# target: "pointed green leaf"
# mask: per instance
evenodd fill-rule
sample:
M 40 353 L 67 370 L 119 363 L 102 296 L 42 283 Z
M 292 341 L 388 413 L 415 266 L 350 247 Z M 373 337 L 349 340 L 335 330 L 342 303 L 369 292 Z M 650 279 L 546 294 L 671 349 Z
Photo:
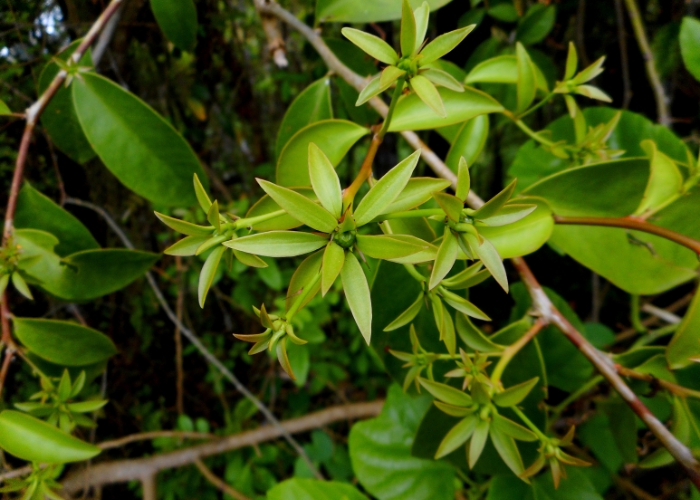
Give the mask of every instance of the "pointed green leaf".
M 580 85 L 589 81 L 593 79 L 599 75 L 604 71 L 602 66 L 603 66 L 606 56 L 602 56 L 586 68 L 580 72 L 572 79 L 572 83 L 576 85 Z
M 324 153 L 313 143 L 309 143 L 309 175 L 312 187 L 323 207 L 337 219 L 342 215 L 342 196 L 340 182 L 333 166 Z
M 70 375 L 67 369 L 64 369 L 63 374 L 60 379 L 59 384 L 57 390 L 57 394 L 60 401 L 65 401 L 69 399 L 71 390 L 71 385 Z
M 428 27 L 429 21 L 430 7 L 427 1 L 424 1 L 419 8 L 414 9 L 414 15 L 416 27 L 416 35 L 415 44 L 412 53 L 409 55 L 414 55 L 418 53 L 425 39 Z
M 1 100 L 0 101 L 0 116 L 8 116 L 12 114 L 12 112 L 5 102 Z
M 388 235 L 357 235 L 357 246 L 362 253 L 367 256 L 378 259 L 394 259 L 408 256 L 429 248 L 428 244 L 418 238 L 406 235 L 401 239 L 396 239 Z
M 354 213 L 355 221 L 358 227 L 363 226 L 382 213 L 398 196 L 406 186 L 418 162 L 420 155 L 420 150 L 418 150 L 395 166 L 374 185 L 365 196 L 357 207 Z
M 81 413 L 88 413 L 96 411 L 104 407 L 108 402 L 107 400 L 90 400 L 86 401 L 67 404 L 67 408 L 72 412 Z
M 87 379 L 87 375 L 85 370 L 82 370 L 74 382 L 71 390 L 70 397 L 74 398 L 79 395 L 83 388 Z
M 483 332 L 474 325 L 466 315 L 457 313 L 456 318 L 456 329 L 461 339 L 467 346 L 476 351 L 485 352 L 496 352 L 504 350 L 504 346 L 495 343 L 485 336 Z
M 37 462 L 58 464 L 88 460 L 98 455 L 102 451 L 98 447 L 80 440 L 42 421 L 23 413 L 12 410 L 5 410 L 0 415 L 0 447 L 8 453 L 23 460 Z
M 379 87 L 380 91 L 386 90 L 392 85 L 401 77 L 406 74 L 406 71 L 400 69 L 395 66 L 388 66 L 382 71 L 379 82 Z
M 490 421 L 479 419 L 473 432 L 468 452 L 468 459 L 469 467 L 473 469 L 481 454 L 486 443 L 489 433 Z
M 204 182 L 204 171 L 192 148 L 174 128 L 145 103 L 115 83 L 101 76 L 90 73 L 83 73 L 80 78 L 74 79 L 71 87 L 75 110 L 83 130 L 91 145 L 107 168 L 128 188 L 151 201 L 168 206 L 182 206 L 196 203 L 196 199 L 191 186 L 192 175 L 196 172 Z
M 365 32 L 352 28 L 345 28 L 341 30 L 342 34 L 370 56 L 386 64 L 392 65 L 398 63 L 399 57 L 395 50 L 388 44 L 380 38 Z
M 341 272 L 341 277 L 347 301 L 354 318 L 364 338 L 368 345 L 370 344 L 371 334 L 372 313 L 371 304 L 370 291 L 368 283 L 362 268 L 357 259 L 352 253 L 348 252 L 345 258 L 345 263 Z
M 199 305 L 203 308 L 208 293 L 214 278 L 222 256 L 226 250 L 226 248 L 222 246 L 217 246 L 207 258 L 200 273 L 198 285 L 198 295 Z
M 471 187 L 470 180 L 470 175 L 466 159 L 462 156 L 459 161 L 458 170 L 458 176 L 456 193 L 455 194 L 458 200 L 462 200 L 465 201 L 468 196 Z
M 535 377 L 520 384 L 510 387 L 502 392 L 495 394 L 493 400 L 498 406 L 505 407 L 514 406 L 520 404 L 530 392 L 537 384 L 539 380 L 539 377 Z
M 516 33 L 516 39 L 526 45 L 532 45 L 540 42 L 546 38 L 554 26 L 556 15 L 556 9 L 554 5 L 545 5 L 540 3 L 536 3 L 531 6 L 520 20 Z
M 207 218 L 208 222 L 213 226 L 216 232 L 220 232 L 220 217 L 219 210 L 218 201 L 215 200 L 211 205 L 209 211 L 208 209 Z
M 383 212 L 383 214 L 405 211 L 419 206 L 431 199 L 433 194 L 442 191 L 451 185 L 450 181 L 441 179 L 426 177 L 413 177 L 408 182 L 405 187 L 398 196 Z
M 459 166 L 464 158 L 465 166 L 467 167 L 477 161 L 485 146 L 489 135 L 489 117 L 486 115 L 480 115 L 469 120 L 462 125 L 453 141 L 445 162 L 453 172 L 459 173 Z M 464 200 L 466 195 L 463 197 L 458 194 L 458 198 Z
M 696 292 L 690 305 L 687 310 L 683 319 L 667 348 L 666 352 L 666 356 L 669 366 L 673 369 L 678 369 L 686 367 L 698 361 L 695 360 L 700 359 L 700 293 Z
M 459 245 L 457 239 L 446 226 L 444 235 L 435 260 L 429 283 L 429 288 L 432 289 L 436 287 L 445 276 L 449 273 L 453 266 L 458 255 L 459 249 Z
M 478 415 L 473 414 L 464 418 L 449 431 L 442 440 L 435 455 L 435 459 L 441 458 L 447 455 L 465 443 L 472 435 L 479 421 Z
M 498 227 L 514 223 L 526 217 L 537 209 L 538 205 L 512 204 L 503 207 L 493 216 L 479 218 L 480 222 L 490 227 Z
M 200 180 L 198 175 L 195 173 L 193 176 L 193 181 L 195 193 L 197 199 L 200 206 L 205 213 L 208 213 L 212 203 L 207 193 L 205 188 Z
M 296 380 L 296 377 L 293 371 L 287 352 L 286 344 L 287 338 L 285 337 L 278 342 L 276 346 L 276 354 L 279 362 L 284 371 L 289 375 L 292 380 Z
M 575 75 L 578 65 L 578 57 L 576 48 L 573 42 L 570 41 L 569 43 L 566 64 L 564 79 L 566 81 L 571 79 Z
M 330 87 L 331 87 L 331 77 L 325 76 L 310 85 L 300 93 L 296 97 L 286 111 L 278 132 L 276 144 L 276 156 L 279 157 L 287 142 L 299 131 L 305 127 L 316 122 L 333 118 Z
M 19 272 L 16 271 L 11 274 L 11 281 L 15 289 L 21 294 L 29 300 L 34 300 L 30 289 L 26 282 Z
M 233 249 L 232 250 L 233 254 L 236 259 L 245 265 L 251 267 L 258 268 L 262 269 L 268 267 L 267 263 L 255 255 Z
M 415 47 L 417 34 L 416 22 L 412 8 L 408 0 L 403 0 L 402 7 L 402 17 L 400 35 L 400 40 L 401 54 L 404 56 L 411 56 Z
M 580 85 L 575 88 L 574 93 L 576 94 L 585 96 L 591 99 L 599 100 L 608 103 L 612 103 L 612 98 L 602 90 L 596 87 L 589 85 Z
M 364 104 L 372 98 L 389 88 L 391 82 L 385 86 L 381 86 L 381 78 L 384 74 L 384 72 L 376 75 L 369 80 L 367 84 L 362 90 L 359 94 L 356 102 L 354 106 L 360 106 Z M 386 68 L 393 67 L 394 66 L 389 66 Z
M 384 332 L 392 331 L 402 327 L 412 322 L 421 310 L 424 303 L 424 297 L 422 293 L 417 298 L 415 302 L 388 325 L 384 328 Z
M 446 109 L 439 92 L 433 83 L 425 77 L 420 75 L 416 75 L 409 80 L 410 87 L 420 99 L 441 117 L 445 118 L 447 115 Z
M 473 404 L 473 400 L 469 395 L 462 391 L 446 384 L 441 383 L 421 378 L 419 381 L 422 387 L 426 389 L 430 394 L 438 400 L 455 406 L 464 407 L 468 407 Z
M 103 361 L 117 353 L 114 343 L 106 336 L 100 332 L 77 324 L 65 321 L 22 318 L 15 318 L 13 322 L 16 336 L 28 350 L 45 360 L 63 366 L 83 366 Z
M 321 287 L 321 281 L 316 278 L 321 271 L 322 261 L 324 252 L 319 250 L 306 258 L 300 265 L 294 273 L 290 281 L 286 298 L 286 310 L 289 310 L 296 301 L 297 296 L 303 291 L 305 287 L 312 283 L 314 288 L 306 297 L 304 301 L 298 309 L 301 309 L 317 294 Z
M 291 257 L 306 254 L 325 246 L 328 241 L 327 237 L 305 232 L 281 231 L 271 231 L 264 233 L 259 233 L 239 238 L 224 243 L 224 245 L 230 248 L 255 255 L 271 257 Z
M 296 228 L 304 225 L 290 215 L 286 214 L 261 222 L 254 223 L 252 228 L 259 232 L 275 230 L 287 230 Z M 266 194 L 256 202 L 249 210 L 245 218 L 247 219 L 266 215 L 284 210 L 268 195 Z M 304 196 L 312 201 L 316 201 L 316 195 L 311 187 L 296 187 L 291 189 Z
M 481 207 L 473 214 L 473 218 L 479 220 L 488 218 L 496 215 L 501 208 L 509 201 L 514 191 L 517 181 L 517 179 L 511 182 L 510 184 Z
M 345 250 L 333 242 L 329 242 L 326 247 L 323 255 L 322 274 L 322 294 L 324 297 L 337 278 L 340 273 L 345 261 Z
M 166 225 L 179 233 L 191 236 L 210 236 L 214 230 L 214 226 L 201 226 L 165 215 L 158 212 L 154 212 L 157 217 Z
M 464 92 L 464 85 L 448 73 L 439 69 L 431 68 L 421 72 L 421 75 L 428 79 L 430 81 L 436 86 L 441 86 L 456 92 Z
M 516 42 L 516 53 L 518 73 L 517 90 L 517 98 L 516 113 L 520 113 L 526 110 L 532 103 L 535 97 L 537 86 L 534 66 L 524 46 L 520 42 Z
M 500 431 L 499 428 L 492 426 L 490 430 L 490 434 L 491 440 L 498 453 L 509 468 L 518 476 L 524 471 L 524 468 L 521 456 L 516 444 L 513 438 Z
M 474 409 L 467 408 L 451 405 L 435 400 L 434 403 L 436 407 L 448 415 L 453 416 L 458 418 L 462 418 L 474 413 Z
M 659 151 L 654 141 L 647 139 L 641 142 L 641 146 L 645 151 L 650 159 L 651 172 L 644 196 L 639 206 L 635 212 L 636 215 L 641 215 L 647 210 L 653 209 L 665 203 L 668 199 L 681 193 L 683 186 L 683 178 L 675 162 L 665 154 Z
M 338 223 L 336 218 L 324 208 L 313 202 L 302 195 L 290 189 L 276 185 L 268 181 L 258 179 L 258 182 L 265 192 L 271 197 L 285 210 L 292 216 L 308 226 L 321 232 L 330 233 L 337 227 Z
M 464 206 L 464 202 L 459 198 L 453 195 L 438 192 L 433 194 L 433 197 L 444 211 L 449 218 L 456 222 L 460 222 L 460 220 Z
M 471 317 L 485 321 L 490 321 L 491 319 L 482 311 L 472 303 L 464 298 L 445 289 L 441 294 L 444 301 L 458 311 Z
M 200 255 L 209 250 L 225 242 L 230 238 L 226 235 L 219 235 L 221 236 L 210 237 L 196 249 L 195 255 Z
M 489 271 L 494 278 L 505 291 L 508 292 L 508 284 L 506 272 L 502 260 L 495 247 L 488 240 L 484 238 L 480 244 L 473 235 L 467 234 L 467 237 L 470 241 L 471 245 L 484 265 Z
M 512 55 L 502 55 L 496 57 L 490 58 L 476 65 L 468 74 L 465 81 L 467 85 L 475 83 L 507 83 L 512 84 L 518 82 L 518 75 L 517 58 Z
M 420 65 L 424 66 L 444 56 L 458 46 L 464 39 L 477 25 L 473 24 L 462 28 L 449 32 L 438 37 L 427 45 L 420 53 Z

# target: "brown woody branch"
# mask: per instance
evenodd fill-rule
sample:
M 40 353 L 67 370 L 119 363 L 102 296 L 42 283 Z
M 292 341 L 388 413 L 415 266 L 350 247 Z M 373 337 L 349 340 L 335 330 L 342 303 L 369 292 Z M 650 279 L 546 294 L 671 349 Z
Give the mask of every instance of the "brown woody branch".
M 700 489 L 700 465 L 688 447 L 679 441 L 643 404 L 619 376 L 614 366 L 607 356 L 599 351 L 568 322 L 547 296 L 522 257 L 511 261 L 518 271 L 532 298 L 534 311 L 548 324 L 556 325 L 567 337 L 589 360 L 619 393 L 627 403 L 647 425 L 652 432 L 686 470 L 693 483 Z M 358 90 L 362 89 L 366 83 L 365 79 L 355 73 L 342 63 L 323 41 L 320 35 L 273 0 L 255 0 L 255 5 L 259 12 L 277 16 L 302 34 L 317 51 L 329 68 Z M 425 146 L 414 132 L 401 132 L 405 139 L 413 146 L 421 149 L 423 158 L 437 175 L 456 183 L 456 176 L 435 153 Z M 385 103 L 377 97 L 369 101 L 373 108 L 382 116 L 386 116 L 388 109 Z M 467 203 L 474 208 L 480 207 L 485 202 L 477 195 L 471 191 Z M 625 0 L 628 4 L 634 0 Z
M 573 217 L 554 215 L 554 221 L 558 224 L 577 225 L 600 226 L 623 228 L 640 231 L 660 236 L 674 242 L 686 247 L 700 255 L 700 242 L 684 235 L 668 229 L 648 222 L 644 220 L 638 219 L 631 217 L 613 218 L 605 217 Z
M 275 426 L 265 426 L 254 430 L 247 431 L 220 439 L 188 448 L 148 457 L 130 460 L 121 460 L 101 463 L 69 474 L 63 482 L 63 493 L 74 494 L 89 487 L 98 487 L 109 484 L 146 479 L 152 477 L 160 471 L 190 465 L 203 458 L 277 439 L 284 434 Z M 289 434 L 301 433 L 341 421 L 369 418 L 379 414 L 384 402 L 380 401 L 357 403 L 332 407 L 297 418 L 281 422 L 281 427 Z

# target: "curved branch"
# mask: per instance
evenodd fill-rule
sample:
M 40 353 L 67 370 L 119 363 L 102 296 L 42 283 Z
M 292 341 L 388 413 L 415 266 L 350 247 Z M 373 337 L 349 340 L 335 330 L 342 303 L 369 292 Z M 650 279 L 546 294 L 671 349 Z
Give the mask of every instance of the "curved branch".
M 106 462 L 97 464 L 70 474 L 63 482 L 63 492 L 74 494 L 88 487 L 97 487 L 109 484 L 136 480 L 156 474 L 160 471 L 192 464 L 203 458 L 277 439 L 285 433 L 292 434 L 301 433 L 341 421 L 369 418 L 380 414 L 384 401 L 378 401 L 335 406 L 297 418 L 280 422 L 282 430 L 273 426 L 267 426 L 233 435 L 218 440 L 179 450 L 144 458 Z
M 577 225 L 600 226 L 623 228 L 640 231 L 656 235 L 662 237 L 686 247 L 700 255 L 700 242 L 689 237 L 663 227 L 641 220 L 630 217 L 617 218 L 599 217 L 572 217 L 555 215 L 554 220 L 556 224 Z

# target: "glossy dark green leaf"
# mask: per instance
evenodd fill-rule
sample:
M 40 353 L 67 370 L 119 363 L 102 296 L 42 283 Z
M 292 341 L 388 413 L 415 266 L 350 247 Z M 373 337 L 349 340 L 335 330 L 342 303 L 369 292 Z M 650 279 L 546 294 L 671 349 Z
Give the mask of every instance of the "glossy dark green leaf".
M 467 86 L 464 92 L 457 92 L 443 88 L 437 89 L 448 116 L 443 118 L 439 116 L 415 94 L 410 94 L 401 98 L 398 103 L 390 127 L 390 131 L 421 130 L 437 128 L 464 122 L 482 114 L 497 113 L 504 109 L 501 104 L 487 94 Z
M 197 11 L 194 0 L 150 0 L 150 5 L 157 22 L 159 26 L 169 40 L 176 46 L 182 50 L 189 51 L 193 49 L 195 45 L 198 26 L 197 21 Z
M 29 351 L 50 362 L 66 366 L 81 366 L 99 362 L 107 359 L 117 352 L 115 345 L 109 338 L 100 332 L 74 323 L 64 321 L 23 318 L 15 318 L 14 323 L 16 336 Z
M 375 2 L 358 4 L 354 2 L 345 0 L 318 0 L 316 3 L 316 18 L 317 22 L 336 22 L 359 23 L 369 23 L 396 20 L 401 18 L 402 11 L 401 7 L 402 5 L 401 0 L 379 0 Z M 452 0 L 427 0 L 430 9 L 434 11 L 450 2 Z M 423 0 L 410 0 L 411 6 L 415 9 L 422 5 Z
M 94 457 L 100 453 L 101 449 L 96 446 L 80 440 L 48 424 L 29 415 L 12 410 L 5 410 L 0 415 L 0 447 L 8 453 L 24 460 L 52 464 L 58 464 L 83 461 Z
M 361 493 L 354 487 L 345 483 L 330 481 L 322 481 L 314 479 L 294 478 L 279 483 L 267 492 L 267 500 L 367 500 L 367 497 Z
M 554 26 L 556 15 L 556 9 L 554 5 L 550 5 L 546 6 L 538 3 L 531 6 L 519 22 L 516 32 L 516 40 L 526 45 L 530 45 L 538 43 L 545 39 Z
M 265 192 L 271 197 L 286 211 L 295 218 L 301 222 L 312 228 L 325 233 L 331 233 L 338 225 L 338 220 L 323 207 L 311 201 L 302 195 L 292 190 L 258 178 L 258 182 Z
M 284 186 L 309 186 L 310 182 L 308 166 L 308 152 L 309 144 L 313 142 L 323 151 L 333 165 L 337 166 L 349 150 L 360 138 L 369 133 L 368 129 L 351 122 L 343 120 L 321 120 L 305 127 L 295 134 L 286 144 L 279 157 L 277 165 L 277 183 Z
M 396 199 L 406 186 L 417 164 L 420 157 L 420 150 L 418 150 L 395 166 L 374 185 L 361 201 L 354 212 L 355 220 L 358 227 L 366 224 L 379 215 L 383 213 L 388 206 Z
M 458 173 L 459 163 L 461 158 L 465 159 L 467 166 L 473 165 L 480 155 L 486 143 L 489 132 L 489 119 L 487 115 L 480 115 L 469 120 L 461 127 L 449 151 L 445 161 L 452 171 Z
M 689 72 L 700 82 L 700 20 L 687 16 L 683 18 L 679 39 L 683 61 Z
M 341 271 L 341 277 L 346 298 L 351 311 L 360 331 L 368 345 L 370 344 L 372 328 L 372 313 L 370 289 L 365 275 L 360 264 L 354 254 L 348 252 L 345 257 L 345 263 Z
M 423 416 L 430 405 L 430 399 L 426 397 L 414 398 L 403 393 L 398 386 L 393 385 L 389 388 L 387 400 L 379 417 L 358 423 L 352 426 L 349 438 L 349 448 L 353 469 L 361 485 L 374 497 L 384 500 L 454 500 L 454 469 L 449 465 L 439 461 L 422 459 L 411 456 L 411 448 L 416 430 Z
M 37 190 L 26 181 L 19 194 L 14 222 L 15 227 L 21 229 L 27 228 L 45 231 L 54 235 L 60 241 L 54 250 L 61 256 L 65 256 L 78 251 L 99 248 L 99 245 L 87 228 L 76 218 Z
M 345 250 L 333 242 L 331 242 L 326 245 L 323 255 L 322 275 L 321 284 L 322 295 L 325 296 L 328 291 L 336 280 L 340 273 L 345 262 Z
M 306 254 L 323 247 L 328 241 L 327 237 L 311 233 L 287 231 L 271 231 L 264 233 L 259 233 L 243 237 L 224 243 L 225 246 L 244 252 L 260 256 L 275 257 L 289 257 Z
M 680 369 L 698 361 L 696 360 L 700 359 L 700 293 L 696 293 L 682 321 L 667 348 L 666 355 L 670 369 Z
M 41 117 L 41 122 L 56 147 L 78 163 L 85 163 L 95 157 L 95 153 L 82 129 L 75 110 L 71 90 L 62 85 L 48 104 Z M 39 79 L 39 93 L 43 93 L 48 87 L 61 68 L 53 61 L 48 63 L 41 73 Z M 71 56 L 82 40 L 75 40 L 55 57 L 65 62 Z M 79 65 L 83 67 L 92 67 L 93 63 L 90 49 L 81 58 Z
M 324 77 L 311 84 L 298 95 L 287 109 L 279 129 L 276 144 L 276 148 L 277 156 L 279 156 L 284 147 L 291 137 L 304 127 L 315 122 L 333 118 L 333 113 L 331 104 L 330 83 L 330 77 Z
M 138 194 L 157 204 L 182 206 L 186 204 L 192 205 L 197 202 L 191 183 L 195 173 L 204 181 L 205 175 L 197 157 L 182 136 L 167 122 L 145 103 L 113 82 L 97 75 L 83 74 L 81 79 L 73 80 L 72 93 L 78 119 L 90 143 L 102 161 L 122 183 Z

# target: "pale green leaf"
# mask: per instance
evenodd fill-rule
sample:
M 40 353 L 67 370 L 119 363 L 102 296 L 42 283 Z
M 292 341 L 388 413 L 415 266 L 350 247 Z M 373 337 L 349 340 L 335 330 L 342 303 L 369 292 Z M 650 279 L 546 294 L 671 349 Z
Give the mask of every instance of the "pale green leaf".
M 364 338 L 368 345 L 370 344 L 371 336 L 372 313 L 370 291 L 367 280 L 360 264 L 357 259 L 352 253 L 348 252 L 345 258 L 345 263 L 341 272 L 341 277 L 347 301 L 354 318 Z
M 458 173 L 457 188 L 455 193 L 456 199 L 464 201 L 467 199 L 470 189 L 471 185 L 470 175 L 467 161 L 463 155 L 459 160 L 458 169 Z
M 433 194 L 442 191 L 451 185 L 450 181 L 446 180 L 429 177 L 413 177 L 408 182 L 405 187 L 394 201 L 382 213 L 387 214 L 409 210 L 419 206 L 431 199 Z
M 16 271 L 11 274 L 11 281 L 15 289 L 21 294 L 29 300 L 34 300 L 30 289 L 26 282 L 19 272 Z
M 450 271 L 455 263 L 459 250 L 459 245 L 457 239 L 452 233 L 448 227 L 445 228 L 443 239 L 438 251 L 430 278 L 429 287 L 431 289 L 435 288 Z
M 336 218 L 341 217 L 342 205 L 342 196 L 340 182 L 333 166 L 326 156 L 314 143 L 309 143 L 309 174 L 312 186 L 322 206 Z
M 399 316 L 383 329 L 384 332 L 392 331 L 402 327 L 410 323 L 416 317 L 423 307 L 424 301 L 424 297 L 422 293 L 417 298 L 415 302 L 411 304 L 411 306 L 399 315 Z
M 501 351 L 505 348 L 503 346 L 495 343 L 485 336 L 483 332 L 474 325 L 466 315 L 457 313 L 456 318 L 456 330 L 460 338 L 467 346 L 476 351 L 487 352 L 496 352 Z
M 195 173 L 193 176 L 193 181 L 195 193 L 197 199 L 200 206 L 205 213 L 208 213 L 212 203 L 202 183 L 199 178 L 199 176 Z
M 435 459 L 441 458 L 447 455 L 465 443 L 472 435 L 479 421 L 478 415 L 472 414 L 464 418 L 451 429 L 445 436 L 441 442 L 435 454 Z
M 516 55 L 518 72 L 517 91 L 517 98 L 516 113 L 520 113 L 526 110 L 532 103 L 535 97 L 537 88 L 535 70 L 534 65 L 529 55 L 523 45 L 519 41 L 516 44 Z
M 489 218 L 497 214 L 502 207 L 508 202 L 514 192 L 517 180 L 515 180 L 481 207 L 473 214 L 473 218 L 480 220 Z
M 521 456 L 514 439 L 492 425 L 490 431 L 491 440 L 498 453 L 509 468 L 518 476 L 524 471 L 524 468 Z
M 217 246 L 206 259 L 199 276 L 198 289 L 198 295 L 199 305 L 203 308 L 208 293 L 223 255 L 226 250 L 226 248 L 222 246 Z
M 332 481 L 322 481 L 315 479 L 309 479 L 297 477 L 277 484 L 267 492 L 266 500 L 368 500 L 366 496 L 361 493 L 353 486 L 347 483 Z
M 323 255 L 322 274 L 321 284 L 322 295 L 325 296 L 328 291 L 336 280 L 341 271 L 345 262 L 345 250 L 333 242 L 331 242 L 326 245 Z
M 299 294 L 303 291 L 305 287 L 312 283 L 314 289 L 306 296 L 304 301 L 297 310 L 302 309 L 318 292 L 321 287 L 321 281 L 317 277 L 321 270 L 323 255 L 323 251 L 319 250 L 309 256 L 304 260 L 293 274 L 289 285 L 285 304 L 288 311 L 296 301 Z
M 243 264 L 247 266 L 262 269 L 268 267 L 268 264 L 257 256 L 255 255 L 233 249 L 232 250 L 233 254 L 235 258 Z
M 480 457 L 489 435 L 489 421 L 485 420 L 479 419 L 473 432 L 468 452 L 468 459 L 469 467 L 472 469 Z
M 377 75 L 376 75 L 369 80 L 367 84 L 362 90 L 359 94 L 356 102 L 354 106 L 360 106 L 364 104 L 368 101 L 373 97 L 379 94 L 387 89 L 391 84 L 390 83 L 383 87 L 381 85 L 381 77 L 385 74 L 383 72 Z M 392 67 L 394 66 L 388 66 L 387 69 Z
M 328 241 L 327 237 L 305 232 L 279 231 L 271 231 L 264 233 L 259 233 L 239 238 L 224 243 L 225 246 L 244 252 L 260 256 L 275 257 L 291 257 L 306 254 L 325 246 Z
M 655 143 L 651 139 L 643 140 L 641 144 L 650 159 L 651 172 L 643 198 L 639 206 L 635 212 L 636 215 L 640 215 L 648 210 L 652 210 L 668 201 L 670 198 L 680 194 L 683 188 L 683 178 L 675 162 L 665 154 L 659 151 Z
M 493 400 L 498 406 L 505 407 L 513 406 L 521 403 L 530 392 L 537 384 L 539 380 L 539 376 L 522 383 L 511 387 L 510 387 L 502 392 L 495 394 Z
M 296 133 L 305 127 L 316 122 L 333 118 L 333 113 L 331 99 L 331 79 L 326 76 L 314 82 L 296 96 L 286 111 L 278 132 L 276 144 L 276 156 L 279 157 L 285 145 Z
M 472 247 L 484 265 L 489 271 L 494 278 L 505 291 L 508 292 L 508 284 L 506 272 L 501 257 L 496 249 L 489 240 L 483 238 L 480 244 L 475 237 L 470 242 Z M 473 235 L 467 234 L 467 238 Z
M 427 1 L 424 1 L 419 8 L 414 9 L 414 16 L 416 24 L 416 38 L 414 47 L 411 55 L 417 54 L 423 43 L 427 32 L 429 21 L 430 7 Z
M 308 226 L 319 231 L 326 233 L 330 233 L 335 230 L 338 224 L 338 220 L 325 209 L 302 195 L 290 189 L 276 185 L 268 181 L 258 179 L 258 182 L 265 192 L 271 197 L 286 211 L 292 216 Z
M 578 65 L 578 57 L 576 48 L 573 42 L 569 41 L 566 65 L 564 79 L 566 81 L 571 79 L 575 75 Z
M 684 63 L 689 72 L 694 76 L 696 80 L 700 81 L 700 20 L 693 17 L 687 16 L 683 18 L 679 38 L 681 53 Z
M 372 23 L 402 19 L 401 1 L 393 0 L 382 0 L 371 2 L 364 2 L 359 4 L 355 1 L 341 0 L 317 0 L 316 5 L 316 18 L 317 22 Z M 449 3 L 452 0 L 426 0 L 430 10 L 435 10 Z M 412 6 L 417 7 L 421 4 L 421 0 L 409 0 Z
M 460 289 L 469 288 L 465 284 L 470 282 L 482 273 L 482 263 L 477 262 L 466 269 L 446 279 L 442 280 L 442 284 L 447 287 L 453 289 Z
M 396 239 L 389 235 L 357 235 L 357 246 L 362 253 L 367 256 L 378 259 L 394 259 L 408 256 L 429 248 L 429 244 L 417 238 L 406 235 L 401 239 Z
M 444 211 L 447 216 L 455 222 L 460 222 L 464 205 L 463 199 L 450 194 L 438 192 L 433 194 L 433 197 Z
M 437 86 L 441 86 L 456 92 L 464 92 L 464 85 L 448 73 L 439 69 L 431 68 L 421 72 L 420 74 Z
M 380 77 L 378 90 L 381 91 L 388 89 L 392 85 L 401 77 L 406 74 L 406 71 L 400 69 L 395 66 L 389 66 L 385 67 L 382 72 Z M 363 103 L 358 100 L 358 104 Z
M 464 298 L 447 290 L 441 292 L 443 300 L 449 305 L 458 311 L 469 316 L 480 320 L 487 321 L 492 320 L 488 316 L 471 302 Z
M 484 218 L 480 218 L 479 221 L 484 224 L 491 227 L 498 227 L 515 223 L 525 218 L 537 209 L 538 205 L 513 204 L 504 206 L 494 215 Z
M 402 17 L 400 35 L 400 42 L 401 52 L 403 56 L 408 56 L 412 55 L 416 44 L 417 33 L 416 20 L 414 16 L 413 10 L 408 0 L 403 0 L 402 7 Z
M 462 391 L 446 384 L 441 383 L 421 378 L 419 381 L 422 387 L 426 389 L 431 395 L 440 401 L 456 406 L 463 407 L 468 407 L 473 404 L 473 400 L 469 395 Z
M 214 230 L 214 226 L 201 226 L 165 215 L 158 212 L 154 212 L 157 217 L 166 225 L 177 232 L 190 236 L 211 236 Z
M 420 65 L 423 66 L 440 58 L 450 52 L 460 44 L 464 39 L 476 26 L 474 24 L 441 35 L 427 45 L 420 53 Z
M 399 57 L 395 50 L 388 44 L 380 38 L 365 32 L 352 28 L 346 28 L 341 29 L 343 35 L 365 52 L 372 57 L 386 64 L 392 65 L 398 63 Z
M 410 87 L 422 101 L 441 117 L 445 118 L 447 115 L 443 101 L 437 89 L 433 83 L 425 77 L 420 75 L 416 75 L 409 80 Z

